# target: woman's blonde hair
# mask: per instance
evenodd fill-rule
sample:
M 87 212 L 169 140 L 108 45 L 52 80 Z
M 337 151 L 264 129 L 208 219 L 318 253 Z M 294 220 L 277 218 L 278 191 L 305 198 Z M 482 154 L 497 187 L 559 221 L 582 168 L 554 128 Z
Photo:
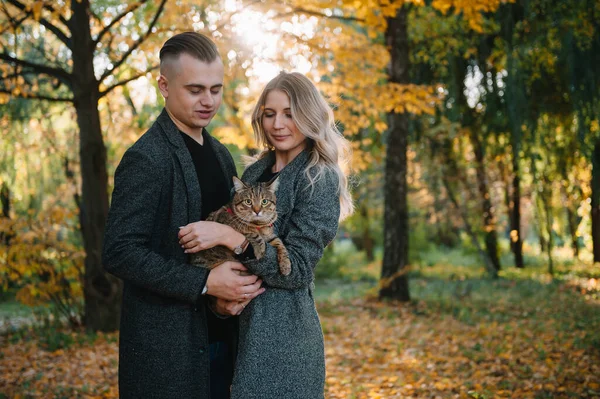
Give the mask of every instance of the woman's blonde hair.
M 269 142 L 262 124 L 262 119 L 267 95 L 275 89 L 284 92 L 289 98 L 292 118 L 298 129 L 308 139 L 309 161 L 305 173 L 309 181 L 309 188 L 313 188 L 315 183 L 322 177 L 325 169 L 329 169 L 336 173 L 339 180 L 340 207 L 340 221 L 352 214 L 354 207 L 348 187 L 349 158 L 351 154 L 350 143 L 345 139 L 336 126 L 332 109 L 313 83 L 306 76 L 295 72 L 291 73 L 281 72 L 278 76 L 271 80 L 265 87 L 254 109 L 252 116 L 252 125 L 258 146 L 265 149 L 257 158 L 264 157 L 273 146 Z

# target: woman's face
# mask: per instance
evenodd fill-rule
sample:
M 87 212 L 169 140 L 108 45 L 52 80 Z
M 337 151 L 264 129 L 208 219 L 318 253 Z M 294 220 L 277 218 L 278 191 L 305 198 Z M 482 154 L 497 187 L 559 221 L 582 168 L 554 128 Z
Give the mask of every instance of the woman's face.
M 276 152 L 283 153 L 292 158 L 299 154 L 306 146 L 306 138 L 298 129 L 292 117 L 289 97 L 283 91 L 277 90 L 272 90 L 267 94 L 262 119 L 262 125 L 269 142 L 274 148 Z

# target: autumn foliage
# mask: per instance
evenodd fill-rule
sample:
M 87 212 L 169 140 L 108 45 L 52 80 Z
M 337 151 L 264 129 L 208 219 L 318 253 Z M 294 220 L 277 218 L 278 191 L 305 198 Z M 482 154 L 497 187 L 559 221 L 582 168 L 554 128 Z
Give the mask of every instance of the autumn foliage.
M 52 304 L 58 318 L 62 318 L 69 322 L 71 326 L 79 326 L 82 319 L 82 279 L 84 254 L 75 238 L 78 226 L 75 211 L 56 197 L 52 197 L 50 201 L 46 201 L 39 212 L 30 210 L 28 217 L 16 219 L 0 218 L 0 236 L 3 240 L 0 246 L 0 274 L 3 291 L 16 290 L 16 299 L 25 305 L 32 306 Z

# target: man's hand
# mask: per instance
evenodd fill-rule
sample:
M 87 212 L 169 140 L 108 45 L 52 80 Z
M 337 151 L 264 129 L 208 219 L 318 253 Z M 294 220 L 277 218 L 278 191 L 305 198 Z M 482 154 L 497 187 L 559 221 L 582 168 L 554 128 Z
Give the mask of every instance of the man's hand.
M 241 314 L 250 301 L 241 302 L 235 301 L 230 301 L 222 299 L 217 298 L 213 303 L 213 310 L 217 313 L 223 315 L 233 316 L 237 316 Z
M 254 275 L 240 275 L 240 273 L 246 273 L 248 270 L 239 262 L 228 261 L 221 264 L 210 271 L 206 284 L 207 288 L 206 294 L 229 301 L 242 302 L 248 302 L 265 291 L 261 286 L 263 281 Z

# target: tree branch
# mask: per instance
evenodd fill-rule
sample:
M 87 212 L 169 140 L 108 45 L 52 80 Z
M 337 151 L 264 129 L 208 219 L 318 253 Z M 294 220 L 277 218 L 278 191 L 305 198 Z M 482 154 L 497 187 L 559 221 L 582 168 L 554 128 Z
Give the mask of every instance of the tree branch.
M 70 38 L 60 29 L 54 25 L 44 18 L 40 18 L 39 23 L 45 27 L 50 31 L 62 42 L 70 49 L 72 49 L 72 43 Z M 31 14 L 31 12 L 27 12 L 25 6 L 20 1 L 16 0 L 3 0 L 24 12 Z
M 14 29 L 17 28 L 22 25 L 22 24 L 27 18 L 27 16 L 23 18 L 17 21 L 18 20 L 11 20 L 15 22 L 11 24 L 6 24 L 8 25 L 0 29 L 0 35 L 5 33 L 6 32 L 10 29 Z
M 232 16 L 239 12 L 244 10 L 249 9 L 256 4 L 261 3 L 261 0 L 254 0 L 244 5 L 242 1 L 242 5 L 240 9 L 220 17 L 223 22 L 222 22 L 218 25 L 216 27 L 213 31 L 219 31 L 224 28 L 227 24 L 231 22 Z M 202 21 L 205 23 L 208 21 L 204 20 Z
M 57 13 L 59 20 L 68 28 L 69 28 L 69 24 L 67 20 L 61 15 Z M 56 12 L 56 9 L 51 5 L 44 3 L 44 5 L 43 7 L 48 10 L 52 13 Z
M 40 41 L 37 46 L 33 47 L 33 49 L 37 51 L 42 58 L 49 63 L 45 65 L 57 65 L 57 67 L 64 69 L 60 64 L 60 62 L 54 59 L 50 59 L 49 54 L 51 54 L 51 51 L 45 51 L 44 47 L 43 47 L 46 42 L 42 42 Z
M 9 95 L 11 96 L 26 99 L 33 99 L 49 101 L 54 102 L 66 102 L 73 103 L 75 99 L 71 98 L 60 98 L 41 95 L 31 95 L 27 93 L 23 95 L 19 95 L 15 96 L 13 95 L 12 91 L 6 89 L 0 88 L 0 93 L 10 94 Z
M 16 58 L 9 55 L 5 53 L 0 53 L 0 60 L 4 60 L 25 67 L 32 69 L 35 73 L 39 74 L 43 74 L 59 78 L 64 80 L 68 82 L 71 80 L 71 75 L 66 71 L 60 68 L 56 68 L 34 63 Z
M 167 0 L 161 0 L 161 2 L 156 13 L 145 34 L 140 37 L 129 49 L 115 65 L 112 69 L 107 69 L 103 74 L 99 80 L 101 82 L 108 77 L 111 73 L 113 71 L 120 67 L 132 53 L 136 49 L 141 45 L 152 32 L 152 30 L 156 24 L 163 10 Z
M 0 34 L 3 34 L 5 32 L 10 28 L 15 29 L 20 26 L 21 26 L 24 21 L 31 15 L 26 13 L 24 17 L 19 20 L 15 19 L 14 17 L 10 15 L 7 9 L 5 4 L 2 4 L 2 10 L 6 16 L 7 18 L 6 28 L 4 28 L 0 29 Z
M 115 17 L 108 25 L 104 27 L 98 35 L 96 39 L 92 41 L 92 49 L 94 49 L 98 43 L 102 40 L 102 37 L 112 29 L 112 27 L 122 20 L 129 13 L 134 11 L 142 5 L 146 3 L 149 0 L 143 0 L 131 7 L 126 7 L 125 11 Z
M 298 14 L 303 14 L 320 17 L 320 18 L 337 19 L 347 21 L 365 22 L 365 19 L 349 16 L 327 15 L 323 13 L 316 11 L 309 10 L 301 8 L 294 8 L 292 11 L 281 14 L 278 14 L 274 17 L 277 18 L 291 16 Z
M 122 86 L 141 77 L 154 70 L 158 69 L 159 65 L 154 65 L 145 71 L 131 77 L 122 81 L 118 82 L 104 90 L 100 92 L 99 98 L 101 98 L 108 94 L 111 91 L 120 86 Z

